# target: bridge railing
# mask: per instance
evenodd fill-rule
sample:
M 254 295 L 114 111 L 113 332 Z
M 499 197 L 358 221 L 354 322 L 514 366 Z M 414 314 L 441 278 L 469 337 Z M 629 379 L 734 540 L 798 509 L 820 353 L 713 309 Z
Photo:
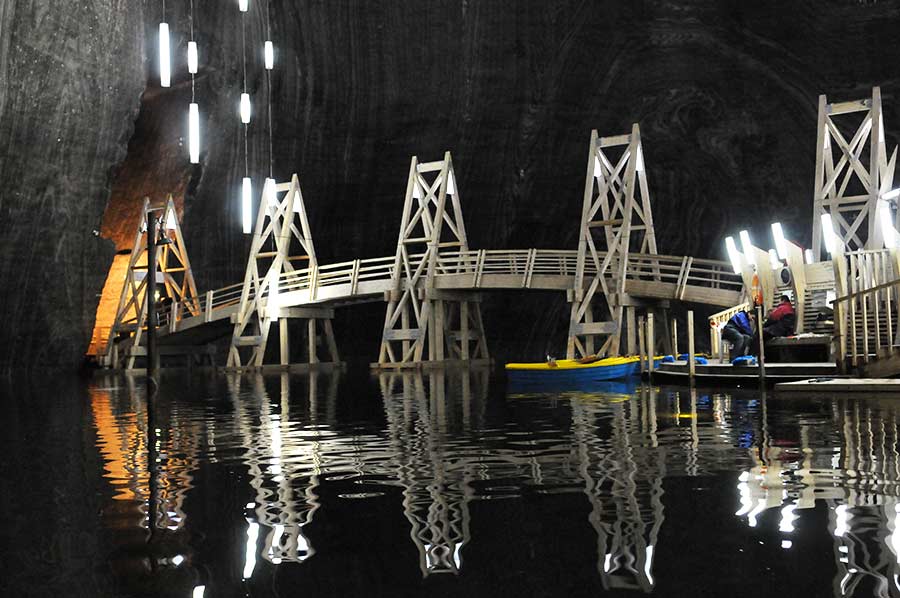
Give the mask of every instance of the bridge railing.
M 740 291 L 743 285 L 741 276 L 733 273 L 730 263 L 716 260 L 664 255 L 640 254 L 630 254 L 627 272 L 628 279 L 673 283 L 680 289 L 690 286 L 700 286 L 727 290 Z

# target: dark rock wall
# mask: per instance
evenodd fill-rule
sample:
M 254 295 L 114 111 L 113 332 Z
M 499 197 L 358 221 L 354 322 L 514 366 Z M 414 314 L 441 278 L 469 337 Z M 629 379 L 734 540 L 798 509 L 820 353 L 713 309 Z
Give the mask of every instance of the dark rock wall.
M 0 371 L 14 366 L 78 365 L 90 335 L 97 298 L 113 253 L 112 245 L 91 234 L 99 225 L 109 196 L 110 172 L 123 158 L 145 84 L 143 24 L 143 6 L 140 0 L 102 0 L 70 2 L 0 0 L 0 235 Z
M 835 100 L 865 97 L 873 84 L 882 86 L 889 143 L 895 145 L 900 124 L 900 52 L 895 38 L 900 22 L 900 2 L 813 1 L 783 2 L 597 2 L 513 0 L 383 2 L 271 0 L 271 35 L 277 50 L 273 82 L 273 170 L 278 179 L 299 172 L 321 261 L 388 255 L 394 248 L 410 154 L 430 161 L 451 149 L 472 247 L 575 247 L 589 130 L 616 135 L 641 122 L 660 251 L 722 258 L 722 235 L 746 227 L 767 246 L 769 221 L 780 218 L 793 239 L 809 242 L 817 94 L 826 93 Z M 144 41 L 124 35 L 139 28 L 140 10 L 108 10 L 117 20 L 106 27 L 123 35 L 121 42 L 90 46 L 91 76 L 110 80 L 92 88 L 90 142 L 36 136 L 71 95 L 59 93 L 82 67 L 49 60 L 42 86 L 16 75 L 9 93 L 19 104 L 46 86 L 56 90 L 55 101 L 15 110 L 0 90 L 4 181 L 10 181 L 7 159 L 31 182 L 2 190 L 3 227 L 12 208 L 57 205 L 71 225 L 70 251 L 53 260 L 61 235 L 43 240 L 4 233 L 3 304 L 17 307 L 20 324 L 3 335 L 39 347 L 53 330 L 65 362 L 86 346 L 91 303 L 105 273 L 98 245 L 88 234 L 108 193 L 107 169 L 123 156 L 143 77 L 142 46 L 154 57 L 159 5 L 145 6 Z M 172 167 L 172 150 L 187 154 L 170 122 L 186 122 L 188 96 L 184 52 L 188 31 L 187 2 L 168 7 L 177 57 L 172 90 L 157 90 L 154 60 L 142 118 L 169 122 L 152 129 L 174 138 L 160 141 L 158 197 L 184 188 L 186 238 L 201 289 L 239 281 L 250 239 L 241 234 L 238 189 L 244 170 L 244 138 L 237 114 L 241 75 L 241 17 L 234 2 L 194 1 L 202 72 L 195 87 L 204 129 L 202 165 L 182 170 Z M 568 309 L 559 296 L 498 294 L 486 300 L 486 326 L 498 356 L 539 354 L 560 344 Z M 248 138 L 250 172 L 258 190 L 269 168 L 269 143 L 265 123 L 266 90 L 261 49 L 265 34 L 265 3 L 253 0 L 245 21 L 248 85 L 255 111 Z M 371 352 L 384 310 L 372 305 L 340 313 L 337 328 L 345 351 Z M 38 316 L 10 281 L 26 277 L 30 290 L 41 288 L 42 277 L 70 282 L 44 298 L 46 315 Z M 7 39 L 26 48 L 35 34 L 20 14 L 18 2 L 12 30 L 0 24 L 0 58 Z M 81 186 L 76 204 L 54 193 L 62 163 L 76 166 Z M 87 24 L 55 16 L 46 33 L 68 43 Z M 28 211 L 12 218 L 24 231 L 49 228 Z M 19 257 L 28 250 L 44 268 L 26 275 Z M 28 135 L 13 135 L 9 113 L 32 124 Z M 10 64 L 18 73 L 30 63 L 13 55 Z M 140 193 L 146 193 L 151 176 L 143 176 Z M 117 85 L 118 93 L 104 93 L 105 85 Z

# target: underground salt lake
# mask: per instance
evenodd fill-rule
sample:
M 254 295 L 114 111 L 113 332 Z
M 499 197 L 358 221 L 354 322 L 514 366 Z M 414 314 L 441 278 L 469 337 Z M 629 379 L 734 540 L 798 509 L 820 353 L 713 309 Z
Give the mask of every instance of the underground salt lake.
M 89 380 L 48 375 L 4 383 L 0 500 L 0 596 L 268 597 L 427 596 L 900 596 L 900 459 L 898 433 L 900 400 L 843 397 L 787 398 L 755 389 L 713 389 L 610 383 L 576 389 L 513 387 L 494 371 L 457 369 L 410 374 L 374 375 L 365 370 L 314 374 L 165 374 L 148 414 L 147 388 L 143 377 L 99 376 Z

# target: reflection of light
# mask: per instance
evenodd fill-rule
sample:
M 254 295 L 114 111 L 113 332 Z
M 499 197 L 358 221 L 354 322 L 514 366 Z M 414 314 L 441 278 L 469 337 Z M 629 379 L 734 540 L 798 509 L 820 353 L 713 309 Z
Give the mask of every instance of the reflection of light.
M 847 553 L 849 550 L 847 546 L 842 546 L 839 546 L 839 551 L 843 553 Z
M 604 572 L 609 572 L 611 564 L 611 554 L 607 554 L 605 555 L 604 564 Z
M 646 549 L 645 572 L 647 579 L 652 586 L 654 583 L 651 573 L 652 561 L 654 549 L 654 545 L 648 545 Z
M 309 553 L 309 547 L 307 539 L 303 535 L 302 533 L 298 533 L 296 539 L 297 543 L 297 547 L 298 553 Z
M 740 496 L 741 508 L 734 515 L 739 517 L 745 515 L 751 510 L 753 503 L 750 489 L 748 484 L 746 483 L 745 479 L 738 484 L 738 489 L 740 492 Z M 748 473 L 744 472 L 741 477 Z
M 255 508 L 255 504 L 254 502 L 251 502 L 247 503 L 245 508 L 250 509 L 251 509 Z
M 455 547 L 453 555 L 453 560 L 458 570 L 461 565 L 461 556 L 460 554 L 462 543 L 460 542 L 455 543 Z
M 780 531 L 789 533 L 794 531 L 793 521 L 798 517 L 792 513 L 796 509 L 796 505 L 792 503 L 782 508 L 781 513 L 781 520 L 779 528 Z
M 895 515 L 894 528 L 888 540 L 889 545 L 897 558 L 899 564 L 900 562 L 900 511 Z M 900 507 L 900 505 L 896 506 Z
M 788 549 L 792 547 L 792 541 L 790 540 L 782 540 L 781 545 L 782 549 Z
M 745 482 L 749 480 L 751 474 L 747 471 L 743 471 L 739 476 L 738 480 L 741 482 Z
M 269 551 L 270 554 L 274 554 L 275 548 L 280 545 L 280 540 L 283 535 L 286 527 L 282 524 L 275 524 L 272 537 L 271 547 Z
M 247 541 L 245 559 L 245 564 L 243 572 L 243 579 L 249 579 L 252 575 L 256 562 L 256 547 L 259 530 L 259 524 L 248 520 Z
M 751 527 L 756 527 L 757 523 L 757 515 L 764 510 L 765 506 L 765 500 L 761 497 L 758 501 L 757 505 L 748 515 L 748 525 Z
M 175 566 L 179 566 L 183 561 L 184 563 L 184 557 L 181 555 L 176 555 L 176 556 L 172 558 L 172 562 Z
M 193 588 L 192 597 L 193 598 L 202 598 L 204 597 L 205 589 L 205 585 L 201 585 Z
M 834 535 L 838 537 L 842 536 L 849 530 L 847 525 L 851 514 L 847 512 L 847 505 L 840 505 L 835 508 L 836 520 Z

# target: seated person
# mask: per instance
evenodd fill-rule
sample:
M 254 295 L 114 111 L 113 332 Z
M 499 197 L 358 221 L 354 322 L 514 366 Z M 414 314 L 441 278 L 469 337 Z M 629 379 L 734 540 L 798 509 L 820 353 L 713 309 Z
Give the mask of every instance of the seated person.
M 773 338 L 791 336 L 794 331 L 796 320 L 795 312 L 790 299 L 787 295 L 782 295 L 780 299 L 780 304 L 769 313 L 767 318 L 762 327 L 763 340 L 767 341 Z
M 753 316 L 749 313 L 745 311 L 740 311 L 731 318 L 727 322 L 722 329 L 721 335 L 723 340 L 729 341 L 732 345 L 732 349 L 730 355 L 731 360 L 737 357 L 745 355 L 751 348 L 751 342 L 753 338 Z

